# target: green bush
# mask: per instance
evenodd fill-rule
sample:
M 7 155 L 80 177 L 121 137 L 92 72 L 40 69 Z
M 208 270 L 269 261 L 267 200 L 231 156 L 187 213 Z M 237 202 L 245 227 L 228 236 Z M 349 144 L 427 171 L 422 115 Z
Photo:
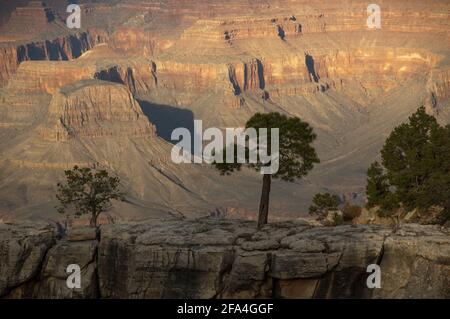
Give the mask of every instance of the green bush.
M 344 223 L 344 219 L 342 215 L 337 214 L 334 216 L 333 225 L 333 226 L 337 226 L 342 224 Z
M 314 196 L 313 201 L 313 205 L 310 206 L 309 211 L 310 214 L 318 215 L 321 218 L 325 218 L 329 210 L 337 210 L 339 203 L 340 205 L 340 200 L 338 196 L 337 195 L 333 195 L 329 193 L 319 193 Z

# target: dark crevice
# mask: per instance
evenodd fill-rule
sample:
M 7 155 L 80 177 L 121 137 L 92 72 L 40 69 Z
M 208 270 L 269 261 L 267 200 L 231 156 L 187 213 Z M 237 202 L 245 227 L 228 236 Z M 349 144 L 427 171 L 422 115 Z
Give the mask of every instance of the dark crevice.
M 7 298 L 10 293 L 16 289 L 20 287 L 27 287 L 31 290 L 27 291 L 32 295 L 26 297 L 33 297 L 34 284 L 40 281 L 42 277 L 42 272 L 47 259 L 47 256 L 50 250 L 55 246 L 57 242 L 56 238 L 53 238 L 50 244 L 42 255 L 41 259 L 39 261 L 34 273 L 26 280 L 15 285 L 8 287 L 6 291 L 3 295 L 0 295 L 0 299 L 5 297 Z M 26 261 L 26 257 L 23 261 L 25 263 Z
M 286 34 L 283 28 L 279 25 L 277 25 L 277 33 L 281 40 L 286 41 L 285 36 L 286 38 Z
M 124 83 L 120 74 L 120 71 L 117 66 L 115 66 L 108 69 L 99 71 L 100 72 L 95 73 L 94 78 L 97 79 L 121 84 L 125 84 Z
M 95 283 L 95 292 L 96 298 L 100 298 L 102 297 L 100 285 L 99 266 L 99 250 L 101 239 L 101 229 L 100 226 L 97 230 L 97 239 L 98 243 L 95 250 L 94 254 L 94 258 L 93 262 L 95 263 L 95 269 L 94 273 Z
M 159 85 L 158 84 L 157 71 L 157 67 L 155 62 L 151 61 L 151 68 L 152 78 L 153 76 L 155 86 Z
M 233 265 L 236 259 L 236 253 L 235 249 L 233 249 L 232 254 L 229 260 L 226 261 L 227 263 L 225 267 L 219 272 L 218 280 L 216 283 L 216 294 L 211 298 L 214 299 L 220 299 L 224 292 L 227 287 L 225 282 L 225 278 L 226 276 L 231 274 L 233 267 Z
M 386 238 L 389 236 L 387 236 L 383 238 L 383 240 L 380 252 L 378 256 L 377 257 L 376 264 L 380 266 L 381 266 L 382 261 L 384 256 L 385 248 L 385 244 Z
M 310 77 L 310 81 L 318 82 L 320 78 L 316 72 L 315 67 L 315 63 L 314 59 L 311 55 L 307 54 L 305 54 L 305 63 Z
M 260 89 L 264 90 L 265 88 L 265 82 L 264 71 L 264 67 L 262 63 L 259 59 L 256 59 L 258 71 L 259 85 Z
M 54 12 L 49 8 L 46 8 L 45 10 L 45 14 L 48 22 L 52 22 L 55 21 L 56 17 Z
M 234 66 L 230 65 L 228 67 L 228 71 L 229 79 L 233 87 L 233 91 L 235 96 L 237 96 L 241 94 L 242 92 L 242 90 L 239 85 L 236 78 L 236 72 Z M 246 65 L 244 70 L 246 71 Z

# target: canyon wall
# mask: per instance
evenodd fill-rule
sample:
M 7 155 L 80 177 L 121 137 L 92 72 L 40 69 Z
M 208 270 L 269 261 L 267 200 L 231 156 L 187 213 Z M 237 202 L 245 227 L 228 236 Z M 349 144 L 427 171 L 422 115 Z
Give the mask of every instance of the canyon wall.
M 123 26 L 116 29 L 116 30 L 108 42 L 113 48 L 124 51 L 125 53 L 143 56 L 149 58 L 169 48 L 176 41 L 171 39 L 166 39 L 154 31 L 145 31 L 137 27 L 129 27 Z
M 438 106 L 443 104 L 450 99 L 450 66 L 441 70 L 438 70 L 432 74 L 430 76 L 428 83 L 429 98 L 426 102 L 429 109 L 434 109 Z M 449 111 L 441 108 L 440 111 Z
M 141 32 L 137 38 L 135 31 L 129 29 L 130 39 L 135 42 L 136 38 L 145 39 L 140 43 L 147 49 L 141 49 L 154 61 L 158 85 L 156 89 L 169 96 L 177 95 L 176 105 L 189 106 L 206 93 L 224 94 L 229 107 L 236 108 L 236 104 L 231 97 L 247 92 L 263 98 L 260 102 L 271 98 L 275 104 L 283 104 L 282 99 L 291 96 L 309 96 L 331 90 L 341 92 L 363 106 L 367 106 L 377 97 L 400 87 L 413 78 L 422 81 L 447 64 L 443 42 L 448 40 L 449 30 L 445 14 L 439 13 L 438 4 L 427 5 L 419 15 L 398 5 L 383 5 L 383 30 L 369 30 L 366 21 L 367 17 L 366 6 L 360 1 L 347 2 L 348 8 L 333 4 L 315 3 L 302 6 L 298 3 L 283 3 L 286 7 L 268 6 L 266 11 L 258 15 L 249 9 L 244 15 L 217 14 L 207 19 L 194 11 L 193 16 L 198 15 L 198 19 L 186 24 L 185 29 L 178 32 L 178 38 L 165 46 L 161 44 L 160 35 Z M 125 31 L 121 30 L 113 36 L 121 39 L 120 48 L 126 50 Z M 440 77 L 432 77 L 431 82 L 442 88 Z M 415 9 L 424 7 L 415 2 L 410 7 Z
M 404 80 L 417 75 L 427 76 L 438 60 L 439 41 L 448 40 L 449 28 L 447 21 L 448 15 L 442 12 L 442 4 L 436 1 L 423 4 L 419 1 L 408 2 L 406 7 L 400 0 L 393 3 L 381 2 L 383 30 L 368 30 L 366 23 L 367 15 L 365 2 L 356 0 L 344 4 L 302 1 L 295 2 L 282 0 L 269 4 L 248 3 L 237 0 L 229 4 L 204 2 L 200 5 L 194 1 L 164 2 L 125 1 L 116 8 L 105 3 L 82 4 L 83 24 L 87 30 L 78 34 L 69 35 L 11 46 L 8 41 L 2 43 L 0 74 L 0 86 L 5 84 L 17 68 L 19 62 L 29 60 L 65 60 L 75 58 L 98 43 L 107 41 L 112 48 L 133 56 L 138 56 L 154 60 L 164 95 L 180 95 L 176 104 L 186 106 L 192 103 L 201 95 L 211 92 L 224 94 L 231 107 L 239 106 L 243 98 L 233 99 L 233 95 L 248 91 L 267 98 L 274 97 L 309 95 L 333 89 L 343 91 L 362 103 L 385 91 L 398 87 Z M 31 4 L 27 7 L 18 7 L 6 27 L 13 30 L 18 16 L 31 25 L 43 25 L 40 29 L 51 28 L 59 19 L 49 20 L 46 14 L 49 8 Z M 259 61 L 258 71 L 245 75 L 253 85 L 237 84 L 226 73 L 226 68 L 250 64 L 255 60 Z M 104 31 L 107 26 L 113 30 L 111 37 Z M 39 18 L 32 19 L 26 15 L 30 11 Z M 432 44 L 429 48 L 416 49 L 426 43 Z M 383 32 L 382 40 L 376 36 Z M 264 89 L 264 93 L 253 89 Z M 403 37 L 410 40 L 398 41 Z M 449 93 L 433 92 L 440 95 Z
M 425 78 L 430 75 L 438 57 L 426 51 L 397 48 L 356 48 L 351 50 L 326 50 L 305 53 L 300 55 L 286 50 L 282 56 L 270 55 L 259 58 L 243 57 L 230 57 L 228 61 L 213 63 L 203 63 L 195 61 L 180 61 L 170 58 L 153 59 L 154 67 L 155 89 L 168 92 L 178 96 L 177 102 L 181 105 L 189 105 L 205 93 L 224 94 L 230 96 L 237 96 L 243 93 L 251 93 L 276 100 L 290 96 L 306 96 L 326 91 L 330 89 L 347 94 L 362 104 L 367 105 L 374 97 L 397 88 L 412 78 Z M 449 91 L 446 86 L 445 73 L 440 73 L 430 81 L 439 96 L 446 96 Z M 361 90 L 364 98 L 359 98 Z
M 317 227 L 303 221 L 271 224 L 256 232 L 255 223 L 235 220 L 200 219 L 196 220 L 168 220 L 129 224 L 103 225 L 98 235 L 93 229 L 71 227 L 67 234 L 57 233 L 54 226 L 22 224 L 0 224 L 0 296 L 7 298 L 247 298 L 450 298 L 450 250 L 449 229 L 435 226 L 403 225 L 397 230 L 376 226 L 355 226 Z M 69 289 L 66 285 L 66 266 L 77 263 L 81 269 L 81 288 Z M 369 275 L 366 271 L 368 264 L 379 264 L 381 271 L 381 288 L 369 289 L 366 282 Z
M 95 31 L 83 32 L 76 34 L 59 37 L 51 40 L 39 41 L 21 44 L 2 44 L 0 47 L 0 87 L 5 85 L 18 68 L 19 64 L 25 61 L 38 60 L 50 60 L 54 61 L 69 60 L 77 58 L 87 51 L 91 49 L 97 44 L 105 42 L 107 36 L 105 32 L 96 29 Z

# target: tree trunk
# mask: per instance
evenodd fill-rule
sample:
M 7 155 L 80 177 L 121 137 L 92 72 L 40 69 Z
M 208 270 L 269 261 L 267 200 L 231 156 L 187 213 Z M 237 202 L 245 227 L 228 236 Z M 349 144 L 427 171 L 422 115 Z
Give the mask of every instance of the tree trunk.
M 264 174 L 263 179 L 263 183 L 261 196 L 260 203 L 258 221 L 258 228 L 260 228 L 266 224 L 267 224 L 268 220 L 269 203 L 269 199 L 271 184 L 271 175 L 269 174 Z
M 92 213 L 90 222 L 90 226 L 93 227 L 97 228 L 97 218 L 98 216 L 95 210 Z

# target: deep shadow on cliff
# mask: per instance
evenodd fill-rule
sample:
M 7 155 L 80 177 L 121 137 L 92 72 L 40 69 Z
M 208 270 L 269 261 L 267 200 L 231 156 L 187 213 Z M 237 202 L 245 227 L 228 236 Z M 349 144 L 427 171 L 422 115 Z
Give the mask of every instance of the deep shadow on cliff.
M 139 103 L 144 114 L 148 117 L 149 121 L 155 125 L 157 130 L 157 135 L 169 142 L 173 143 L 171 136 L 172 132 L 177 128 L 184 128 L 188 129 L 192 138 L 194 135 L 194 116 L 192 110 L 183 109 L 167 105 L 154 104 L 144 100 L 138 100 Z

